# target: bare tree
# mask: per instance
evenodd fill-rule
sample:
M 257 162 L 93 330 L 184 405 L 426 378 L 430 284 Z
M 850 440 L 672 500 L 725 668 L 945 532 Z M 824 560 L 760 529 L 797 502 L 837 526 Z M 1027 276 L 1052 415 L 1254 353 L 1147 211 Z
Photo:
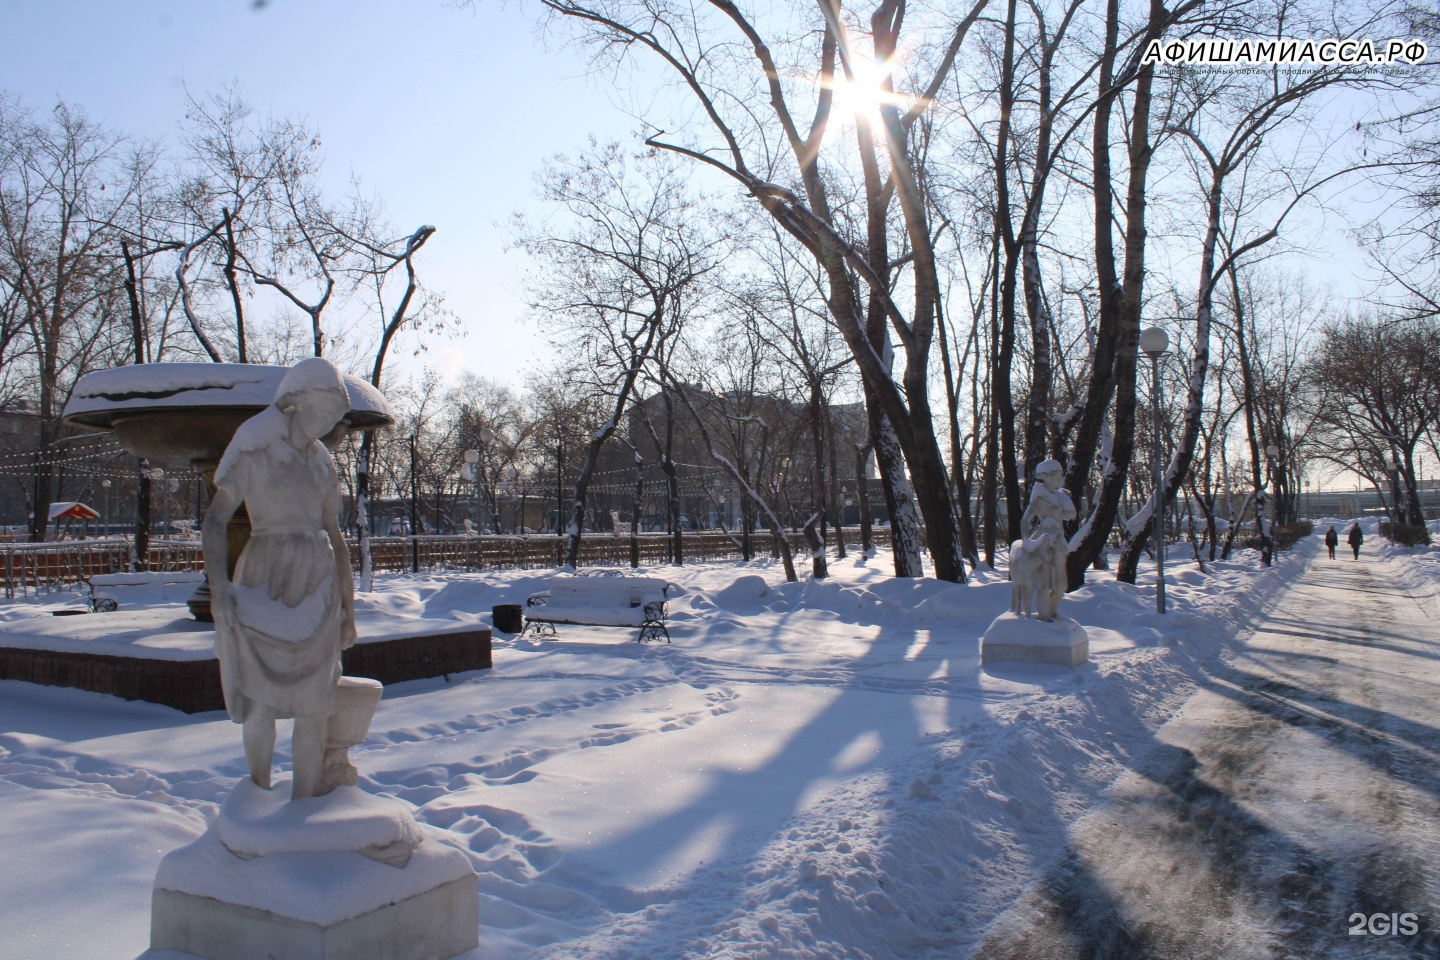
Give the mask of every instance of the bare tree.
M 1417 455 L 1422 439 L 1440 419 L 1440 393 L 1434 389 L 1432 369 L 1440 352 L 1440 323 L 1433 319 L 1398 319 L 1381 313 L 1349 317 L 1325 326 L 1315 355 L 1314 387 L 1321 393 L 1320 426 L 1332 451 L 1327 458 L 1376 480 L 1387 477 L 1386 459 L 1396 462 L 1395 520 L 1423 527 L 1423 510 L 1418 496 Z
M 813 256 L 826 278 L 826 302 L 862 373 L 874 423 L 877 457 L 892 509 L 897 575 L 919 575 L 919 527 L 912 505 L 919 501 L 937 578 L 964 581 L 946 470 L 934 431 L 928 394 L 929 368 L 940 290 L 930 218 L 916 166 L 923 161 L 912 138 L 915 127 L 951 76 L 963 42 L 986 4 L 980 0 L 959 20 L 908 18 L 903 0 L 881 1 L 863 27 L 849 11 L 827 4 L 794 13 L 812 22 L 819 47 L 802 30 L 794 41 L 766 38 L 762 23 L 726 0 L 680 11 L 649 0 L 545 0 L 547 9 L 584 25 L 585 36 L 603 56 L 645 49 L 674 71 L 705 119 L 683 142 L 657 134 L 649 142 L 686 155 L 729 176 Z M 853 197 L 822 161 L 839 150 L 830 128 L 852 124 L 861 177 Z M 835 120 L 835 89 L 851 89 L 871 103 Z M 813 98 L 788 87 L 783 78 L 796 72 L 818 79 Z M 905 360 L 899 378 L 892 371 L 891 335 L 899 341 Z M 895 292 L 903 276 L 912 300 L 904 310 Z M 900 50 L 926 52 L 900 66 Z M 800 109 L 814 109 L 808 126 L 799 121 Z
M 346 238 L 363 253 L 357 267 L 357 286 L 366 285 L 373 297 L 373 307 L 382 324 L 369 379 L 377 390 L 382 389 L 388 352 L 397 335 L 408 326 L 412 328 L 423 322 L 427 314 L 433 316 L 439 312 L 438 300 L 424 295 L 418 278 L 415 257 L 437 229 L 424 224 L 403 240 L 372 241 L 373 224 L 362 235 Z M 377 439 L 375 430 L 364 431 L 356 463 L 355 523 L 361 546 L 361 589 L 368 592 L 373 586 L 373 568 L 369 541 L 372 524 L 369 512 L 371 468 Z M 388 296 L 394 278 L 403 269 L 404 282 L 392 304 Z
M 826 466 L 832 428 L 831 403 L 839 373 L 853 363 L 828 317 L 824 299 L 824 279 L 801 258 L 773 222 L 762 229 L 753 249 L 761 274 L 749 285 L 731 289 L 732 309 L 739 323 L 752 327 L 756 338 L 772 349 L 786 378 L 795 380 L 799 402 L 804 409 L 810 441 L 809 462 L 814 503 L 803 529 L 811 555 L 813 577 L 828 577 L 825 549 L 826 515 L 834 511 L 826 505 L 827 493 L 835 488 L 833 472 L 827 480 Z
M 1292 133 L 1303 138 L 1312 100 L 1331 89 L 1360 81 L 1361 75 L 1345 67 L 1302 74 L 1298 80 L 1232 79 L 1219 72 L 1181 78 L 1185 109 L 1172 117 L 1168 128 L 1186 141 L 1192 177 L 1204 202 L 1205 216 L 1199 253 L 1199 275 L 1194 301 L 1195 329 L 1181 435 L 1163 475 L 1164 498 L 1157 506 L 1155 490 L 1140 514 L 1125 523 L 1127 538 L 1116 577 L 1131 583 L 1150 528 L 1185 483 L 1194 460 L 1203 417 L 1215 289 L 1227 277 L 1236 282 L 1241 266 L 1278 238 L 1287 219 L 1316 188 L 1349 172 L 1349 164 L 1311 176 L 1293 152 L 1263 152 L 1263 143 L 1288 127 L 1302 128 Z M 1242 311 L 1236 306 L 1236 335 L 1251 437 L 1255 437 L 1253 405 L 1257 396 Z M 1257 470 L 1260 444 L 1252 439 L 1252 457 Z M 1278 429 L 1268 434 L 1278 443 L 1283 440 Z M 1279 184 L 1281 202 L 1275 203 L 1276 188 Z M 1256 474 L 1257 497 L 1262 488 Z
M 6 103 L 0 111 L 0 274 L 7 291 L 7 307 L 25 340 L 37 383 L 40 436 L 36 454 L 31 539 L 44 540 L 55 483 L 53 460 L 43 454 L 60 435 L 59 416 L 75 380 L 87 370 L 96 347 L 112 335 L 122 286 L 112 253 L 121 238 L 121 225 L 155 161 L 153 148 L 136 146 L 90 121 L 81 110 L 61 102 L 46 120 L 37 120 Z
M 717 448 L 707 421 L 718 417 L 722 420 L 732 419 L 726 409 L 728 397 L 709 395 L 711 401 L 717 401 L 721 409 L 718 413 L 701 410 L 705 399 L 694 387 L 678 382 L 672 384 L 690 414 L 690 420 L 699 436 L 702 447 L 715 462 L 719 464 L 737 485 L 742 494 L 762 512 L 767 519 L 781 558 L 787 582 L 798 581 L 791 548 L 782 523 L 771 502 L 761 493 L 755 478 L 747 474 L 732 458 L 727 456 Z
M 202 100 L 189 98 L 184 135 L 187 165 L 178 174 L 185 220 L 178 225 L 184 244 L 175 271 L 185 313 L 197 339 L 212 360 L 219 361 L 228 352 L 242 363 L 251 359 L 242 298 L 242 283 L 271 290 L 308 320 L 311 355 L 326 355 L 333 333 L 324 330 L 324 313 L 343 292 L 337 288 L 353 254 L 357 237 L 379 244 L 382 233 L 366 234 L 367 218 L 373 219 L 374 207 L 362 199 L 357 186 L 337 205 L 326 200 L 319 184 L 323 161 L 319 135 L 302 123 L 282 117 L 258 122 L 233 86 Z M 233 351 L 199 316 L 204 305 L 217 307 L 223 299 L 235 318 Z
M 714 267 L 717 240 L 705 230 L 706 217 L 685 189 L 685 177 L 671 158 L 651 152 L 629 157 L 616 146 L 592 147 L 574 162 L 558 158 L 539 176 L 542 198 L 565 211 L 565 222 L 557 228 L 517 219 L 517 242 L 541 264 L 532 279 L 532 305 L 560 349 L 584 365 L 608 400 L 609 416 L 588 438 L 574 488 L 573 509 L 566 532 L 565 565 L 575 567 L 587 513 L 587 492 L 603 445 L 618 429 L 644 365 L 650 362 L 664 330 L 673 332 L 683 324 L 699 281 Z

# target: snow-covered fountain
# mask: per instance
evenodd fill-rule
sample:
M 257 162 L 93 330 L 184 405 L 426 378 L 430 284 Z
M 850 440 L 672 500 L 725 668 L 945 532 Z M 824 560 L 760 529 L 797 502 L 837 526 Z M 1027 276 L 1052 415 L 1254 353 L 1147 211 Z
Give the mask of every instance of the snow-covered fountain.
M 269 365 L 216 363 L 158 363 L 118 367 L 85 375 L 78 382 L 62 417 L 67 424 L 87 430 L 112 432 L 127 451 L 138 458 L 162 462 L 188 462 L 204 477 L 212 495 L 215 467 L 239 426 L 271 403 L 278 385 L 289 368 Z M 386 426 L 394 422 L 393 412 L 383 395 L 366 381 L 354 376 L 345 377 L 351 408 L 326 442 L 333 447 L 346 433 Z M 248 514 L 240 510 L 229 528 L 229 562 L 232 567 L 250 536 Z M 196 619 L 211 622 L 208 580 L 187 603 Z
M 95 617 L 32 616 L 7 623 L 0 645 L 0 677 L 74 688 L 164 704 L 189 713 L 218 710 L 224 706 L 211 619 L 209 583 L 195 589 L 196 574 L 154 570 L 144 574 L 111 574 L 112 588 L 120 591 L 120 610 Z M 272 404 L 287 367 L 201 363 L 166 363 L 115 368 L 81 377 L 63 417 L 70 424 L 91 430 L 112 432 L 133 455 L 167 463 L 190 462 L 211 484 L 224 451 L 240 425 Z M 357 642 L 343 653 L 346 672 L 390 683 L 470 672 L 491 666 L 491 632 L 474 611 L 456 611 L 439 618 L 418 610 L 399 610 L 364 594 L 356 599 L 355 621 Z M 391 423 L 394 417 L 384 397 L 364 381 L 346 376 L 348 408 L 324 440 L 331 446 L 349 431 L 370 429 Z M 251 537 L 250 519 L 242 508 L 225 528 L 228 575 Z

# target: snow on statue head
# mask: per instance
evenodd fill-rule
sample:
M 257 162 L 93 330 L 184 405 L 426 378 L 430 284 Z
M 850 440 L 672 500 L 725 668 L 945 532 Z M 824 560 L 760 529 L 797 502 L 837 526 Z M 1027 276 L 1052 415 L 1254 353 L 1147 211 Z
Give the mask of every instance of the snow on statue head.
M 335 732 L 367 727 L 381 691 L 378 682 L 341 677 L 340 652 L 355 642 L 353 585 L 347 549 L 339 524 L 340 492 L 334 462 L 321 439 L 342 429 L 349 397 L 338 369 L 320 357 L 298 362 L 282 379 L 274 404 L 241 425 L 216 469 L 216 492 L 204 522 L 203 543 L 213 598 L 217 654 L 227 709 L 233 721 L 243 724 L 245 752 L 254 784 L 269 789 L 277 719 L 294 718 L 292 798 L 319 796 L 356 779 L 344 743 Z M 243 503 L 254 529 L 232 570 L 227 569 L 227 523 Z
M 322 439 L 334 431 L 349 408 L 349 397 L 342 376 L 336 367 L 327 360 L 318 357 L 303 360 L 293 366 L 282 379 L 276 393 L 275 405 L 281 412 L 290 415 L 291 430 L 296 434 L 295 438 Z
M 1074 519 L 1077 513 L 1068 493 L 1062 489 L 1063 467 L 1055 459 L 1047 459 L 1036 466 L 1035 477 L 1040 482 L 1033 486 L 1030 502 L 1022 516 L 1021 538 L 1012 544 L 1010 555 L 1010 576 L 1012 583 L 1012 613 L 1030 617 L 1032 605 L 1039 620 L 1054 621 L 1067 584 L 1066 560 L 1068 545 L 1064 532 L 1064 523 Z M 1031 535 L 1032 524 L 1036 532 Z

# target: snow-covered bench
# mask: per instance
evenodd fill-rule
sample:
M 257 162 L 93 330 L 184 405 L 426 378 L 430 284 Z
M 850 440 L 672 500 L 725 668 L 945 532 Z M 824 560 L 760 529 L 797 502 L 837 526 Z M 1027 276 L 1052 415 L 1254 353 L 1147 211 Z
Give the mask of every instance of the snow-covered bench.
M 153 602 L 163 597 L 170 599 L 186 595 L 205 579 L 202 571 L 147 571 L 149 572 L 100 574 L 88 578 L 96 601 L 107 600 L 116 605 L 120 599 L 125 599 L 127 607 L 139 603 Z
M 555 578 L 547 591 L 530 596 L 527 600 L 526 631 L 555 636 L 555 624 L 639 627 L 638 643 L 662 637 L 671 642 L 665 622 L 667 595 L 671 584 L 658 578 L 612 576 L 598 577 L 577 576 Z

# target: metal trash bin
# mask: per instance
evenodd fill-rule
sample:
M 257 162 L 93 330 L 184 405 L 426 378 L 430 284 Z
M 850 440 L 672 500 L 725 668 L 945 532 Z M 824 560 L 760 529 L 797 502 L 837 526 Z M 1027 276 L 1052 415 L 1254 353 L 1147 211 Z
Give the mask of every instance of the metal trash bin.
M 523 608 L 522 604 L 500 604 L 492 606 L 492 623 L 495 630 L 516 635 L 524 630 Z

